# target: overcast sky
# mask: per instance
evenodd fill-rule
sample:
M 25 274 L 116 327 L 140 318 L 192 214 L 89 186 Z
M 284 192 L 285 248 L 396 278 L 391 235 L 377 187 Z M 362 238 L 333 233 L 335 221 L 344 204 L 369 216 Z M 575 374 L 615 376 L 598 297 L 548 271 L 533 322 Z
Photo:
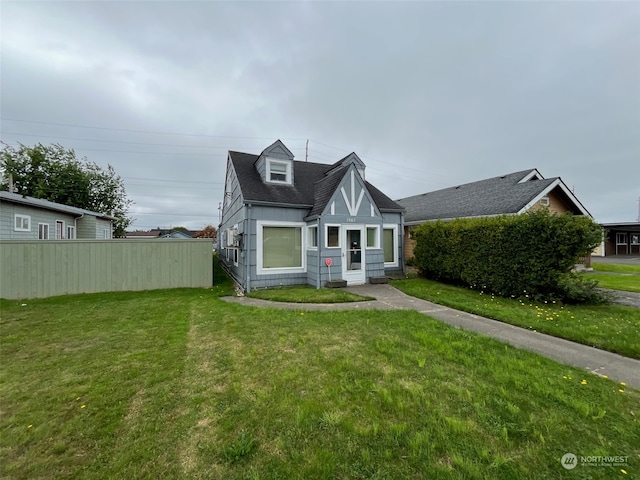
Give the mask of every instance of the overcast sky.
M 10 144 L 58 143 L 101 165 L 112 164 L 125 181 L 136 229 L 183 226 L 194 229 L 218 224 L 228 149 L 257 154 L 279 137 L 301 161 L 308 141 L 308 161 L 332 163 L 354 150 L 367 165 L 367 179 L 394 199 L 534 167 L 546 178 L 560 176 L 599 222 L 636 221 L 640 191 L 640 2 L 214 2 L 19 2 L 1 1 L 1 140 Z

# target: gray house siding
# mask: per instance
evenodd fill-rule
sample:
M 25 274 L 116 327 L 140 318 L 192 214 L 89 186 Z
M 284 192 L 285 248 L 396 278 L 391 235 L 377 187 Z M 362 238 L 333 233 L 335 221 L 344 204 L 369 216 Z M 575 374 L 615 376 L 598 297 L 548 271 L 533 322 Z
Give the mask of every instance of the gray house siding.
M 108 238 L 112 238 L 112 218 L 99 213 L 44 200 L 1 191 L 0 196 L 0 239 L 15 240 L 39 240 L 39 224 L 48 225 L 49 239 L 68 239 L 71 233 L 71 238 L 82 239 L 101 239 L 105 238 L 104 230 L 108 231 Z M 15 230 L 15 214 L 29 217 L 30 221 L 29 230 L 25 231 Z M 57 222 L 63 222 L 62 235 L 58 235 Z M 73 227 L 72 233 L 68 231 L 68 227 Z
M 384 275 L 404 274 L 404 227 L 402 215 L 398 213 L 383 213 L 383 225 L 398 225 L 397 231 L 395 237 L 395 257 L 397 260 L 397 265 L 385 265 L 384 270 Z
M 352 154 L 333 165 L 294 162 L 292 154 L 278 141 L 258 155 L 229 152 L 220 232 L 218 238 L 218 255 L 235 282 L 245 291 L 268 287 L 307 284 L 321 288 L 330 279 L 334 280 L 344 278 L 351 284 L 366 283 L 372 278 L 403 270 L 402 243 L 402 209 L 378 190 L 363 180 L 364 165 L 356 155 Z M 291 176 L 295 170 L 297 181 L 292 184 L 278 185 L 266 180 L 268 158 L 292 162 Z M 395 231 L 394 245 L 396 264 L 385 264 L 384 228 L 392 224 Z M 338 227 L 339 242 L 331 248 L 327 241 L 327 226 Z M 300 262 L 296 262 L 296 256 L 286 255 L 282 257 L 280 253 L 289 251 L 286 245 L 293 240 L 293 252 L 300 248 Z M 295 227 L 300 229 L 300 239 L 298 244 L 298 232 L 284 231 L 265 231 L 270 227 Z M 310 227 L 317 227 L 317 243 L 309 242 Z M 369 229 L 375 229 L 375 241 L 368 246 Z M 267 248 L 270 240 L 277 241 L 274 248 Z M 332 264 L 329 269 L 325 263 L 329 258 Z M 387 209 L 381 212 L 379 205 Z
M 307 283 L 308 271 L 296 273 L 276 273 L 261 274 L 257 271 L 259 267 L 258 254 L 258 228 L 262 228 L 263 222 L 277 224 L 283 222 L 305 225 L 302 229 L 302 253 L 308 270 L 309 265 L 306 253 L 306 223 L 304 219 L 306 213 L 305 209 L 286 208 L 256 205 L 251 205 L 246 211 L 250 218 L 245 221 L 245 231 L 243 235 L 245 256 L 243 260 L 249 259 L 248 270 L 244 270 L 244 287 L 248 290 L 276 285 L 298 285 Z
M 326 258 L 332 258 L 331 279 L 342 278 L 343 273 L 342 238 L 340 248 L 327 248 L 326 232 L 329 225 L 340 225 L 342 234 L 342 228 L 355 227 L 362 228 L 361 246 L 365 259 L 365 281 L 385 274 L 383 250 L 379 248 L 367 248 L 366 243 L 367 227 L 377 227 L 378 229 L 380 247 L 382 242 L 383 217 L 370 196 L 354 164 L 347 172 L 327 204 L 322 214 L 321 221 L 321 242 L 319 247 L 321 254 L 321 264 L 325 265 Z M 321 269 L 320 283 L 322 287 L 329 279 L 329 268 Z
M 58 212 L 53 212 L 30 206 L 15 204 L 4 201 L 0 203 L 0 239 L 23 240 L 37 240 L 39 237 L 39 224 L 49 224 L 49 239 L 56 239 L 56 221 L 63 221 L 65 226 L 64 233 L 66 238 L 66 226 L 75 226 L 75 220 L 74 216 Z M 30 217 L 30 226 L 29 231 L 15 231 L 15 215 L 21 215 Z
M 108 239 L 112 238 L 112 226 L 110 221 L 103 219 L 99 218 L 95 218 L 96 224 L 95 236 L 92 238 L 101 239 Z
M 96 235 L 97 228 L 96 223 L 96 217 L 86 215 L 76 220 L 76 236 L 78 239 L 82 239 L 99 238 Z

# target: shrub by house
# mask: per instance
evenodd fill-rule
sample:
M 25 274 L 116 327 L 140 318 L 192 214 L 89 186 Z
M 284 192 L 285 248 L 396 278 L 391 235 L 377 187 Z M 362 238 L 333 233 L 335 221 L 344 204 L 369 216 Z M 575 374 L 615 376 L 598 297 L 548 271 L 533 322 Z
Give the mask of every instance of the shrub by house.
M 568 215 L 554 215 L 542 209 L 515 216 L 504 216 L 470 219 L 459 219 L 449 222 L 428 222 L 417 228 L 413 234 L 416 244 L 414 252 L 416 265 L 424 276 L 438 280 L 468 286 L 504 296 L 530 296 L 540 299 L 557 299 L 567 301 L 588 301 L 596 298 L 595 283 L 584 282 L 570 272 L 580 257 L 587 256 L 601 240 L 601 228 L 589 217 Z

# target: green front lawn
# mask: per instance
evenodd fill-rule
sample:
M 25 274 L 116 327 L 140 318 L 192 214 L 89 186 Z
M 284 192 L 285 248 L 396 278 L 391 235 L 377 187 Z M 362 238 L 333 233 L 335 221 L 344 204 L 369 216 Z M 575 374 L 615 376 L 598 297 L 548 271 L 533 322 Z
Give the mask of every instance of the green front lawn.
M 337 303 L 358 302 L 374 299 L 370 297 L 366 297 L 349 292 L 342 289 L 333 288 L 323 288 L 317 289 L 307 285 L 305 286 L 295 286 L 255 290 L 246 296 L 273 301 L 299 303 Z
M 618 264 L 600 263 L 592 262 L 591 266 L 594 270 L 599 271 L 609 272 L 626 273 L 631 273 L 640 274 L 640 265 L 622 264 Z
M 1 303 L 0 396 L 0 479 L 66 478 L 293 479 L 338 478 L 538 479 L 555 478 L 634 478 L 640 473 L 640 391 L 463 330 L 455 329 L 416 312 L 398 311 L 313 312 L 252 308 L 220 301 L 217 294 L 229 291 L 228 285 L 210 290 L 191 289 L 86 295 Z M 559 460 L 568 451 L 580 456 L 628 455 L 628 465 L 565 471 Z
M 607 273 L 589 274 L 585 273 L 583 275 L 591 280 L 597 280 L 599 287 L 632 292 L 640 292 L 640 275 L 632 274 L 605 274 Z
M 613 304 L 609 305 L 592 305 L 570 306 L 551 303 L 540 303 L 530 302 L 525 299 L 508 299 L 472 290 L 424 279 L 394 280 L 393 285 L 407 294 L 464 311 L 534 330 L 635 358 L 640 359 L 640 309 Z

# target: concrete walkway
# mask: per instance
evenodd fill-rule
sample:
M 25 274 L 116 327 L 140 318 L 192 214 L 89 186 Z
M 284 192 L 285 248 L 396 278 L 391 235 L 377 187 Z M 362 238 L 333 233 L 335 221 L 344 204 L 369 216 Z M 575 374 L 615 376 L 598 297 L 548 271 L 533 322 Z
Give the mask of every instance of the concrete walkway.
M 494 320 L 456 310 L 413 297 L 407 295 L 390 285 L 366 285 L 347 287 L 348 291 L 361 295 L 375 297 L 376 301 L 334 304 L 300 304 L 268 301 L 246 297 L 222 297 L 226 301 L 251 306 L 280 308 L 298 310 L 364 310 L 373 309 L 396 310 L 414 310 L 459 328 L 474 331 L 494 338 L 520 348 L 532 351 L 562 363 L 587 370 L 593 373 L 607 376 L 614 381 L 625 382 L 628 386 L 640 389 L 640 361 L 548 335 L 542 334 Z

